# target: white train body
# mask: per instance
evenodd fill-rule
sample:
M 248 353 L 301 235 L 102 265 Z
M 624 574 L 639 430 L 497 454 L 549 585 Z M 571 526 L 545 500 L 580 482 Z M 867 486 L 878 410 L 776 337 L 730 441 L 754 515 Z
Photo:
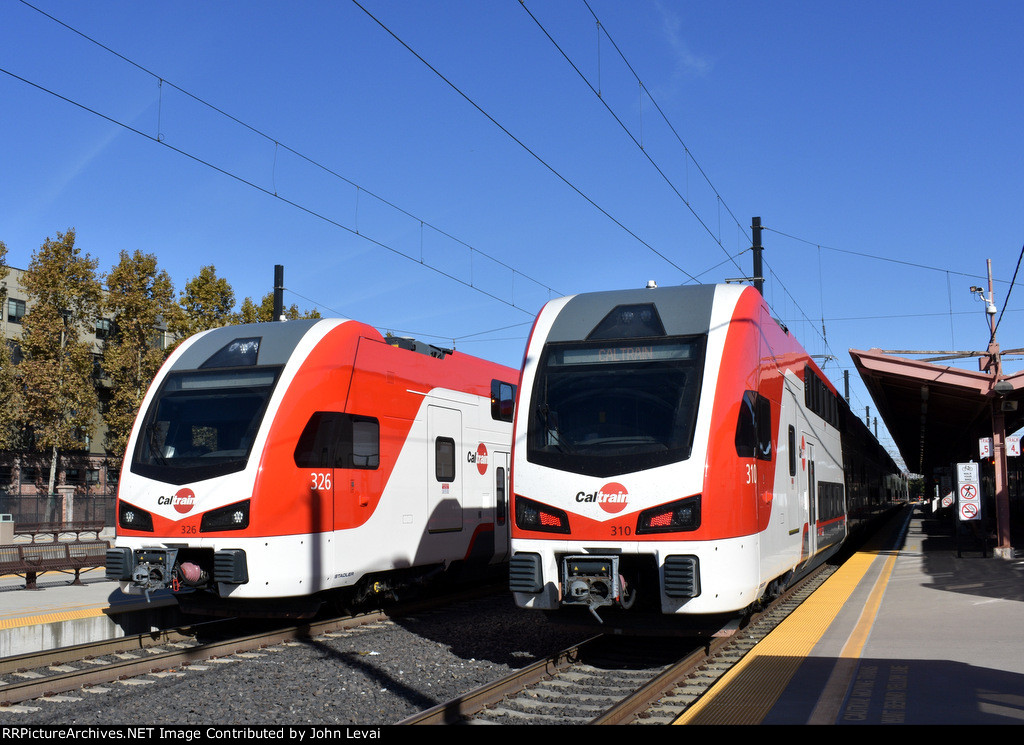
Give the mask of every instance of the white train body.
M 860 470 L 874 480 L 879 448 L 864 441 L 863 425 L 850 417 L 839 397 L 801 346 L 771 317 L 760 295 L 751 288 L 721 285 L 593 293 L 550 301 L 539 314 L 528 346 L 519 391 L 513 447 L 513 513 L 510 585 L 521 608 L 588 612 L 599 619 L 615 613 L 734 614 L 783 586 L 791 577 L 834 552 L 849 533 L 852 521 L 885 506 L 885 494 L 854 479 L 851 462 L 873 464 Z
M 195 336 L 176 349 L 150 387 L 130 439 L 119 488 L 117 545 L 108 555 L 108 572 L 130 594 L 171 587 L 183 601 L 198 601 L 235 610 L 264 601 L 264 607 L 291 615 L 288 608 L 315 607 L 324 591 L 358 587 L 362 594 L 463 564 L 503 564 L 508 556 L 507 500 L 512 404 L 518 371 L 456 353 L 398 340 L 387 341 L 371 327 L 345 319 L 230 326 Z

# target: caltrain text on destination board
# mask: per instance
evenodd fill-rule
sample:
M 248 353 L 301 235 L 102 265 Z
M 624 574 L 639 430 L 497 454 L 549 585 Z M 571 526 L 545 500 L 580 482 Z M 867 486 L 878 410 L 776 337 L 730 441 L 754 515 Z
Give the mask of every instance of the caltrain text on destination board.
M 641 361 L 654 359 L 654 348 L 648 345 L 646 346 L 636 346 L 603 348 L 598 351 L 598 357 L 600 362 Z

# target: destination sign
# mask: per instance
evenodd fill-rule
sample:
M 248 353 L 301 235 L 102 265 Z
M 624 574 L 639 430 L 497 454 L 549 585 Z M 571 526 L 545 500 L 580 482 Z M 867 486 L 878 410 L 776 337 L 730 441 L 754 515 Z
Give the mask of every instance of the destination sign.
M 672 344 L 620 344 L 560 350 L 558 354 L 553 356 L 549 364 L 556 365 L 581 365 L 655 361 L 677 361 L 694 359 L 694 345 L 687 343 L 674 343 Z

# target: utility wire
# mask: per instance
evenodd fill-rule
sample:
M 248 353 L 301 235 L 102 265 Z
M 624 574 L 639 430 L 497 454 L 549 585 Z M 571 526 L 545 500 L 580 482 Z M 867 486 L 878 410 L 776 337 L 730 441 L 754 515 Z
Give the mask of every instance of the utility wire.
M 599 89 L 593 85 L 539 20 L 526 6 L 525 0 L 519 0 L 524 10 L 602 104 L 668 185 L 673 192 L 683 203 L 715 242 L 725 251 L 720 238 L 715 236 L 711 229 L 694 209 L 689 200 L 682 194 L 663 169 L 655 161 L 641 143 L 611 107 Z M 598 27 L 611 43 L 636 80 L 641 92 L 646 94 L 682 146 L 688 157 L 698 169 L 718 198 L 719 204 L 724 202 L 679 136 L 639 77 L 600 21 L 584 0 L 585 4 L 597 23 Z
M 351 186 L 359 193 L 364 193 L 400 213 L 477 254 L 548 291 L 549 295 L 558 296 L 564 294 L 537 280 L 415 215 L 308 156 L 281 142 L 277 139 L 198 96 L 176 85 L 113 49 L 24 0 L 19 0 L 22 4 L 155 79 L 161 87 L 166 85 L 271 143 L 275 146 L 275 159 L 279 148 L 284 150 Z M 267 189 L 168 144 L 165 138 L 159 133 L 154 137 L 44 87 L 6 70 L 0 70 L 8 75 L 155 142 L 162 144 L 177 152 L 276 198 L 406 258 L 421 264 L 451 279 L 520 310 L 525 310 L 482 289 L 392 247 L 379 242 L 363 234 L 357 228 L 350 228 L 317 212 L 306 208 L 279 195 L 275 188 Z
M 773 232 L 790 239 L 812 246 L 829 251 L 901 265 L 908 267 L 957 275 L 972 279 L 985 279 L 980 275 L 957 271 L 931 265 L 914 262 L 845 249 L 830 246 L 806 239 L 763 225 L 762 230 Z
M 586 194 L 504 126 L 478 104 L 379 19 L 356 0 L 352 0 L 355 5 L 397 42 L 409 52 L 455 92 L 562 182 L 639 243 L 694 281 L 698 280 L 663 253 L 644 240 Z
M 720 236 L 716 237 L 708 225 L 694 209 L 690 202 L 671 181 L 664 169 L 658 165 L 643 144 L 628 128 L 621 117 L 611 108 L 601 89 L 600 82 L 595 86 L 574 62 L 535 15 L 526 6 L 525 0 L 518 0 L 524 10 L 611 115 L 705 230 L 725 252 Z M 752 244 L 752 239 L 718 191 L 705 171 L 696 160 L 674 126 L 651 93 L 646 87 L 634 67 L 586 0 L 581 1 L 597 24 L 599 44 L 601 35 L 608 39 L 617 54 L 638 84 L 641 95 L 645 93 L 683 151 L 687 163 L 692 162 L 715 196 L 718 204 L 723 205 L 743 236 Z M 698 277 L 720 267 L 730 261 L 742 274 L 745 270 L 737 263 L 736 256 L 729 255 L 726 250 L 727 260 L 702 273 Z M 792 294 L 778 275 L 773 272 L 774 282 L 792 299 Z M 819 333 L 826 345 L 824 319 Z M 600 50 L 599 46 L 598 74 L 600 77 Z M 812 318 L 803 313 L 808 322 L 813 324 Z

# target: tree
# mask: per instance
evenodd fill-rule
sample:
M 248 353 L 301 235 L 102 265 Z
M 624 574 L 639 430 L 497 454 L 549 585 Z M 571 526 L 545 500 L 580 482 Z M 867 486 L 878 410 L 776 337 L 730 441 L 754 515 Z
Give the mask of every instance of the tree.
M 101 303 L 101 287 L 96 275 L 97 262 L 75 246 L 75 232 L 70 228 L 66 234 L 57 233 L 57 240 L 47 239 L 34 255 L 21 281 L 30 302 L 23 320 L 22 350 L 24 358 L 18 368 L 24 385 L 24 416 L 37 450 L 50 450 L 52 455 L 47 493 L 53 493 L 60 450 L 85 448 L 85 436 L 91 431 L 98 402 L 94 381 L 94 357 L 91 345 L 81 340 L 83 334 L 94 329 Z
M 21 388 L 14 365 L 11 347 L 5 339 L 0 339 L 0 449 L 6 449 L 14 446 L 19 430 L 18 419 L 23 405 Z M 5 279 L 9 272 L 6 262 L 7 249 L 5 244 L 0 240 L 0 283 Z M 6 313 L 6 285 L 0 284 L 0 313 Z
M 234 293 L 230 285 L 225 279 L 217 277 L 215 267 L 211 265 L 201 268 L 199 275 L 187 282 L 179 301 L 182 313 L 168 324 L 169 329 L 174 333 L 177 339 L 182 340 L 198 332 L 227 325 L 233 322 Z
M 113 323 L 104 343 L 102 368 L 110 383 L 109 398 L 103 408 L 103 418 L 107 427 L 105 447 L 119 457 L 123 453 L 133 423 L 146 390 L 168 354 L 162 344 L 161 326 L 178 323 L 182 308 L 176 304 L 173 284 L 167 272 L 158 269 L 156 256 L 136 250 L 132 255 L 122 250 L 119 262 L 106 277 L 108 292 L 105 303 L 106 314 Z
M 246 297 L 236 317 L 239 323 L 246 323 L 269 322 L 275 320 L 273 316 L 274 304 L 274 293 L 270 292 L 263 296 L 261 303 L 257 306 L 250 297 Z M 295 304 L 284 310 L 285 319 L 292 320 L 303 318 L 321 318 L 319 312 L 314 310 L 301 313 Z

